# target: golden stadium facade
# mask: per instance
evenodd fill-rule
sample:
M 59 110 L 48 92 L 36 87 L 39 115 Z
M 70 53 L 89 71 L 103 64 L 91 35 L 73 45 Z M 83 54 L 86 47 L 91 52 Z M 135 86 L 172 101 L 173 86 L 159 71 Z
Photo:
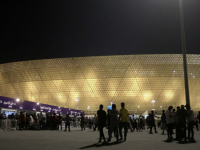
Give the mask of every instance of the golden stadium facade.
M 127 108 L 131 114 L 137 114 L 154 109 L 159 112 L 171 105 L 175 107 L 185 103 L 184 75 L 183 66 L 183 59 L 181 54 L 160 54 L 150 55 L 128 55 L 106 56 L 82 57 L 51 59 L 25 61 L 0 64 L 0 95 L 3 96 L 47 104 L 52 105 L 65 107 L 74 109 L 75 108 L 86 111 L 84 113 L 95 114 L 100 104 L 103 104 L 105 108 L 111 104 L 111 102 L 116 103 L 118 110 L 120 107 L 120 103 L 125 102 Z M 199 111 L 200 91 L 200 55 L 187 55 L 188 71 L 190 99 L 192 110 Z M 153 105 L 152 100 L 156 100 L 154 106 Z M 77 103 L 74 99 L 79 100 Z

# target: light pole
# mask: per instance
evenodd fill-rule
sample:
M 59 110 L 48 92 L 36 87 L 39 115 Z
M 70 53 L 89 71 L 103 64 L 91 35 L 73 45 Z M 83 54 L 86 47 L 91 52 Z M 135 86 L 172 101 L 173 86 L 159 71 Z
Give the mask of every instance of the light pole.
M 153 103 L 153 108 L 154 106 L 155 100 L 150 101 Z
M 89 116 L 89 112 L 90 106 L 87 107 L 88 111 L 88 114 Z
M 78 109 L 77 104 L 79 100 L 78 98 L 75 99 L 76 103 L 76 109 Z
M 183 5 L 182 0 L 179 0 L 180 17 L 181 32 L 182 48 L 183 59 L 184 73 L 185 90 L 186 101 L 187 102 L 185 103 L 190 105 L 189 89 L 188 80 L 187 65 L 186 50 L 185 35 L 184 23 L 183 10 Z
M 155 100 L 150 101 L 153 103 L 153 110 L 152 108 L 153 112 L 155 110 L 154 107 Z

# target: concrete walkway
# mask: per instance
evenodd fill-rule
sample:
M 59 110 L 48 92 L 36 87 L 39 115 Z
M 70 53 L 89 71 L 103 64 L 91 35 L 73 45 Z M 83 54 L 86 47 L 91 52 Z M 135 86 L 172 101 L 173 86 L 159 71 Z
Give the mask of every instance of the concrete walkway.
M 97 144 L 99 135 L 98 131 L 94 131 L 87 129 L 84 131 L 80 131 L 80 129 L 72 129 L 72 132 L 56 131 L 0 131 L 0 150 L 60 150 L 85 149 L 94 150 L 92 149 L 101 150 L 119 150 L 139 149 L 146 150 L 144 149 L 151 150 L 153 149 L 158 150 L 168 149 L 185 150 L 185 149 L 192 150 L 196 150 L 200 148 L 200 131 L 195 131 L 195 137 L 196 143 L 191 143 L 181 144 L 176 141 L 169 143 L 165 141 L 167 139 L 167 135 L 161 135 L 161 131 L 159 128 L 157 134 L 149 134 L 149 130 L 145 130 L 142 132 L 129 132 L 127 136 L 127 141 L 118 143 L 115 143 L 115 139 L 113 137 L 111 142 L 105 145 Z M 108 137 L 107 130 L 104 130 L 106 137 Z

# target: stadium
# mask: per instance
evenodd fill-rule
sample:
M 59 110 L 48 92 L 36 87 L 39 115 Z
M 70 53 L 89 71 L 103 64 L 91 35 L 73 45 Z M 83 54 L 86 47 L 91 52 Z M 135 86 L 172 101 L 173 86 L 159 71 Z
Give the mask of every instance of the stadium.
M 81 57 L 61 58 L 23 61 L 0 64 L 0 96 L 19 99 L 33 102 L 74 109 L 83 110 L 87 114 L 96 114 L 100 104 L 103 104 L 105 109 L 113 103 L 117 104 L 117 109 L 120 109 L 120 103 L 124 101 L 130 114 L 140 114 L 153 109 L 158 113 L 161 113 L 161 110 L 166 109 L 171 105 L 175 107 L 185 104 L 184 72 L 183 67 L 183 58 L 181 54 L 144 54 L 142 55 L 123 55 L 101 56 Z M 200 91 L 200 55 L 192 54 L 187 54 L 188 75 L 191 107 L 195 111 L 199 111 Z

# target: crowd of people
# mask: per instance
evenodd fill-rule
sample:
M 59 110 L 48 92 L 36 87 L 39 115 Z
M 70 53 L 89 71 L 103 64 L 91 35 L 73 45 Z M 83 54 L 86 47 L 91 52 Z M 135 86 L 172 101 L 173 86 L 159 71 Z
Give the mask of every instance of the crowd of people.
M 82 132 L 86 128 L 97 130 L 98 118 L 96 115 L 93 117 L 84 117 L 84 115 L 82 113 L 80 117 L 78 116 L 70 117 L 70 115 L 68 114 L 63 115 L 59 114 L 51 113 L 45 115 L 41 113 L 35 114 L 37 113 L 29 114 L 24 111 L 21 111 L 20 114 L 12 114 L 7 116 L 4 114 L 0 114 L 0 128 L 2 128 L 2 125 L 1 120 L 9 119 L 11 120 L 15 120 L 17 123 L 16 129 L 19 130 L 23 131 L 24 130 L 62 130 L 64 125 L 64 131 L 71 131 L 70 128 L 81 128 Z
M 199 131 L 198 126 L 198 120 L 200 120 L 200 114 L 195 116 L 193 111 L 188 104 L 184 106 L 185 105 L 181 105 L 181 108 L 178 106 L 176 111 L 171 105 L 166 111 L 164 110 L 162 111 L 163 113 L 161 117 L 155 115 L 153 110 L 146 119 L 142 116 L 140 115 L 138 119 L 136 120 L 134 116 L 129 118 L 129 114 L 127 109 L 124 108 L 125 104 L 121 102 L 121 107 L 120 111 L 117 110 L 115 104 L 112 104 L 112 110 L 108 110 L 108 113 L 106 117 L 106 113 L 103 109 L 103 105 L 100 105 L 100 109 L 97 112 L 98 118 L 99 116 L 98 122 L 98 126 L 100 134 L 99 142 L 100 144 L 103 138 L 103 143 L 110 142 L 112 137 L 113 132 L 117 142 L 122 140 L 126 141 L 128 129 L 133 133 L 135 129 L 138 131 L 145 129 L 145 123 L 147 127 L 147 129 L 150 128 L 150 134 L 153 134 L 152 129 L 154 128 L 155 133 L 158 133 L 156 129 L 156 119 L 154 118 L 158 118 L 157 121 L 157 127 L 161 127 L 163 136 L 166 129 L 167 133 L 168 136 L 167 141 L 177 140 L 180 141 L 186 142 L 187 140 L 191 142 L 194 142 L 194 126 L 196 126 L 197 131 Z M 103 127 L 107 126 L 106 125 L 106 119 L 107 121 L 108 131 L 109 135 L 107 141 L 106 140 L 103 131 Z M 174 135 L 173 129 L 175 129 L 176 134 L 176 138 L 173 138 L 173 133 Z M 122 134 L 122 130 L 124 127 L 124 137 Z M 186 129 L 188 129 L 188 133 L 186 138 Z
M 161 119 L 162 125 L 162 130 L 163 130 L 162 134 L 164 134 L 164 132 L 167 128 L 168 139 L 167 139 L 168 141 L 175 140 L 182 140 L 186 142 L 188 140 L 192 142 L 194 141 L 194 126 L 196 126 L 197 131 L 199 131 L 198 126 L 198 121 L 200 118 L 200 113 L 199 111 L 199 115 L 195 116 L 193 111 L 190 107 L 190 105 L 186 104 L 188 105 L 181 105 L 181 107 L 178 106 L 176 111 L 172 106 L 169 106 L 168 111 L 167 109 L 165 113 L 165 110 L 161 111 L 163 112 Z M 176 131 L 176 138 L 173 138 L 172 134 L 174 133 L 173 130 L 174 128 Z M 186 126 L 188 130 L 188 135 L 186 138 Z M 186 107 L 186 109 L 183 108 Z
M 61 116 L 63 115 L 52 113 L 46 114 L 46 116 L 41 113 L 35 114 L 37 113 L 31 114 L 29 114 L 24 111 L 23 112 L 21 111 L 19 115 L 14 113 L 10 115 L 6 116 L 5 114 L 0 114 L 0 128 L 4 128 L 2 126 L 1 120 L 3 120 L 8 119 L 17 121 L 16 128 L 18 130 L 22 130 L 20 131 L 27 130 L 62 130 L 64 124 L 65 132 L 67 127 L 69 132 L 70 131 L 70 127 L 80 127 L 81 123 L 80 122 L 81 119 L 76 117 L 70 117 L 69 114 L 66 114 L 66 117 Z
M 123 140 L 126 141 L 127 134 L 127 130 L 130 124 L 128 126 L 129 121 L 129 117 L 128 110 L 124 107 L 125 105 L 126 104 L 122 103 L 121 104 L 122 109 L 120 109 L 120 113 L 116 108 L 116 105 L 114 104 L 112 104 L 112 110 L 109 110 L 107 116 L 106 113 L 103 109 L 103 105 L 100 105 L 98 112 L 97 110 L 98 122 L 98 129 L 100 133 L 99 143 L 101 143 L 103 138 L 103 143 L 105 143 L 110 142 L 112 137 L 112 133 L 114 132 L 114 136 L 116 137 L 116 141 L 118 142 Z M 105 136 L 103 132 L 103 128 L 106 126 L 106 122 L 107 120 L 108 132 L 109 136 L 107 140 L 106 142 Z M 122 134 L 122 129 L 124 129 L 124 137 Z M 118 134 L 119 132 L 119 136 Z
M 195 116 L 193 111 L 190 107 L 190 105 L 181 105 L 181 107 L 177 107 L 176 111 L 171 105 L 166 111 L 164 110 L 162 111 L 162 115 L 160 116 L 155 115 L 153 110 L 146 118 L 141 115 L 136 119 L 135 115 L 130 116 L 127 109 L 125 108 L 125 104 L 121 102 L 121 107 L 120 111 L 118 111 L 115 104 L 112 104 L 112 109 L 107 112 L 103 110 L 103 105 L 100 105 L 99 109 L 94 117 L 85 117 L 82 113 L 80 118 L 76 117 L 71 117 L 67 113 L 65 118 L 61 114 L 50 113 L 45 116 L 41 113 L 37 114 L 36 113 L 32 114 L 28 114 L 24 111 L 17 115 L 12 114 L 8 116 L 8 119 L 12 119 L 17 120 L 17 130 L 62 130 L 64 124 L 64 131 L 71 131 L 70 128 L 76 127 L 81 129 L 81 131 L 84 131 L 86 127 L 95 131 L 98 130 L 100 135 L 99 139 L 99 143 L 105 143 L 110 142 L 112 137 L 116 137 L 116 141 L 118 142 L 123 140 L 126 141 L 128 129 L 131 132 L 137 131 L 141 131 L 145 129 L 145 125 L 149 129 L 150 129 L 149 133 L 153 135 L 152 129 L 154 128 L 155 133 L 158 133 L 156 127 L 156 121 L 157 123 L 157 127 L 162 129 L 162 134 L 164 135 L 166 130 L 168 136 L 167 141 L 177 140 L 186 142 L 188 140 L 192 142 L 194 141 L 194 125 L 198 132 L 198 122 L 200 119 L 200 111 L 199 115 Z M 106 139 L 103 130 L 105 126 L 108 130 L 108 138 Z M 0 124 L 2 119 L 6 119 L 6 115 L 2 114 L 0 116 Z M 174 134 L 173 129 L 175 129 L 175 139 L 172 135 Z M 188 135 L 186 138 L 186 129 L 188 129 Z M 124 135 L 122 135 L 122 129 L 124 129 Z

